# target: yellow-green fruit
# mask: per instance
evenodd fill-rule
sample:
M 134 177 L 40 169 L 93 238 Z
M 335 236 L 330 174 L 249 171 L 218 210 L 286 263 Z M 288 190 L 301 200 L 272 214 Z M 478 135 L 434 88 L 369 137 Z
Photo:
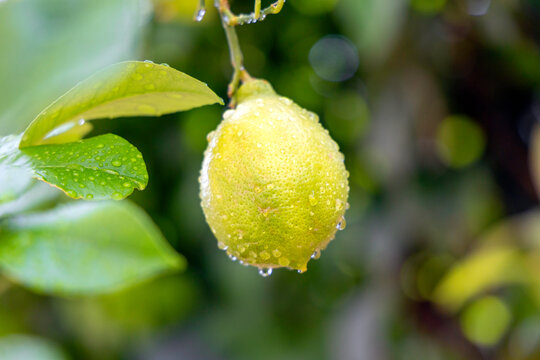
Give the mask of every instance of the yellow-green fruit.
M 337 230 L 343 228 L 349 188 L 343 155 L 339 151 L 338 147 L 318 121 L 318 117 L 295 104 L 290 99 L 277 95 L 265 80 L 252 80 L 243 85 L 237 92 L 237 108 L 224 112 L 224 117 L 217 129 L 208 135 L 209 144 L 204 156 L 200 179 L 200 194 L 204 213 L 221 249 L 225 249 L 230 256 L 250 265 L 265 269 L 284 267 L 305 271 L 310 258 L 316 258 L 334 237 Z

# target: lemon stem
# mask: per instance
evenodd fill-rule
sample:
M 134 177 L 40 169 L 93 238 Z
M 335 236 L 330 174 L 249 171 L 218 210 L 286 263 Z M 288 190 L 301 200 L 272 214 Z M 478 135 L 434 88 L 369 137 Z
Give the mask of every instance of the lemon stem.
M 243 63 L 243 56 L 236 31 L 234 26 L 256 22 L 263 19 L 270 14 L 276 14 L 280 12 L 284 4 L 285 0 L 277 0 L 265 9 L 261 9 L 261 0 L 255 0 L 253 13 L 236 15 L 230 10 L 229 0 L 215 0 L 215 5 L 219 12 L 221 20 L 226 36 L 230 52 L 231 63 L 234 70 L 233 76 L 228 88 L 228 95 L 231 100 L 230 106 L 234 108 L 236 90 L 238 89 L 240 82 L 245 82 L 253 79 L 245 69 Z M 200 5 L 199 12 L 204 8 Z
M 229 22 L 229 18 L 232 14 L 227 0 L 216 0 L 216 6 L 220 14 L 222 23 L 226 36 L 230 52 L 230 59 L 234 71 L 232 79 L 228 87 L 228 96 L 232 100 L 240 83 L 240 81 L 248 81 L 251 77 L 245 69 L 243 65 L 243 56 L 236 31 L 233 24 L 232 26 Z

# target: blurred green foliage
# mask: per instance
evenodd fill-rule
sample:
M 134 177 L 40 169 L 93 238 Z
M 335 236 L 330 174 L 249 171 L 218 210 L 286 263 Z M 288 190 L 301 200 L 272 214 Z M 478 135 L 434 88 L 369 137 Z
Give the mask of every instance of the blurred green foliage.
M 216 106 L 156 118 L 96 122 L 92 135 L 113 132 L 126 138 L 144 154 L 149 174 L 148 189 L 130 198 L 148 211 L 167 239 L 189 261 L 186 274 L 164 278 L 105 297 L 59 299 L 33 294 L 0 278 L 0 344 L 18 345 L 21 339 L 35 343 L 27 348 L 39 348 L 46 337 L 73 359 L 99 359 L 472 359 L 531 360 L 540 358 L 540 224 L 537 207 L 538 151 L 530 137 L 540 117 L 540 6 L 537 0 L 432 0 L 290 0 L 280 14 L 238 29 L 248 69 L 252 75 L 270 80 L 278 92 L 317 113 L 345 154 L 351 185 L 346 231 L 340 232 L 319 260 L 311 261 L 305 275 L 279 270 L 266 280 L 220 253 L 199 207 L 197 177 L 208 132 L 217 126 L 223 109 Z M 95 71 L 118 60 L 135 59 L 164 63 L 206 82 L 224 98 L 231 71 L 224 36 L 210 0 L 207 15 L 201 23 L 192 21 L 196 0 L 3 0 L 0 5 L 0 134 L 21 132 L 45 105 Z M 348 79 L 337 81 L 321 78 L 317 66 L 331 64 L 334 53 L 349 54 L 338 45 L 309 58 L 312 47 L 331 34 L 351 42 L 358 68 Z M 231 1 L 234 11 L 251 11 L 252 0 Z M 0 202 L 21 190 L 14 188 L 0 194 Z

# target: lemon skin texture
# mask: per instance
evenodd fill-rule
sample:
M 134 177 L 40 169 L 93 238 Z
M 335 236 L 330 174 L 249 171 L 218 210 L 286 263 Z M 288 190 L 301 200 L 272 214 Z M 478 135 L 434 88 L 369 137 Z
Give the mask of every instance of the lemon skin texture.
M 245 264 L 264 269 L 286 267 L 304 272 L 310 259 L 318 257 L 321 252 L 335 236 L 337 229 L 344 226 L 344 214 L 348 205 L 348 173 L 344 165 L 344 157 L 339 151 L 338 146 L 319 122 L 317 115 L 302 108 L 288 98 L 277 95 L 265 80 L 253 80 L 241 86 L 238 92 L 236 109 L 225 111 L 222 121 L 216 130 L 210 133 L 199 180 L 201 203 L 207 222 L 218 241 L 218 247 L 226 251 L 232 259 L 236 258 Z

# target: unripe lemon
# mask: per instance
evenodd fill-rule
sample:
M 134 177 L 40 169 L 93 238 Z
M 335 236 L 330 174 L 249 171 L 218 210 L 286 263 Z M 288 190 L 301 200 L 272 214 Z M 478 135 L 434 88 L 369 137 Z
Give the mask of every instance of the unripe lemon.
M 235 109 L 226 111 L 223 120 L 215 131 L 208 135 L 209 145 L 205 152 L 200 179 L 200 193 L 202 206 L 206 219 L 218 241 L 219 248 L 226 250 L 231 258 L 239 259 L 242 263 L 258 267 L 263 275 L 270 273 L 273 268 L 286 267 L 304 272 L 311 257 L 316 258 L 334 237 L 337 230 L 343 228 L 349 188 L 343 156 L 335 143 L 318 121 L 317 116 L 295 104 L 289 99 L 276 94 L 268 82 L 261 80 L 252 80 L 241 86 L 237 93 L 238 104 Z

